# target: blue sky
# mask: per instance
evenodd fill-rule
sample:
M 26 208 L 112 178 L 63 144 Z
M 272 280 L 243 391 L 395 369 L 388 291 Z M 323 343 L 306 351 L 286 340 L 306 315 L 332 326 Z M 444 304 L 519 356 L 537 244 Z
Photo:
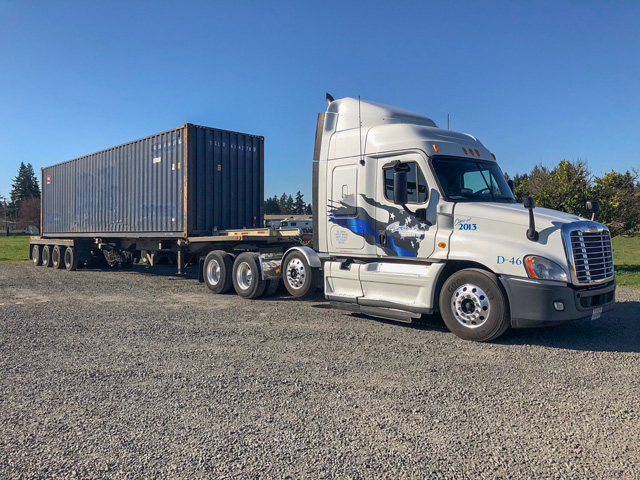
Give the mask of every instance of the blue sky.
M 551 166 L 563 159 L 587 159 L 594 174 L 640 167 L 640 34 L 640 1 L 619 2 L 513 1 L 381 2 L 215 2 L 179 1 L 138 2 L 0 1 L 0 195 L 7 196 L 21 160 L 36 169 L 190 122 L 265 136 L 265 195 L 301 190 L 311 202 L 311 163 L 317 112 L 326 110 L 325 91 L 336 97 L 356 96 L 420 112 L 444 128 L 450 113 L 452 129 L 473 134 L 495 153 L 504 171 L 526 173 L 538 162 Z

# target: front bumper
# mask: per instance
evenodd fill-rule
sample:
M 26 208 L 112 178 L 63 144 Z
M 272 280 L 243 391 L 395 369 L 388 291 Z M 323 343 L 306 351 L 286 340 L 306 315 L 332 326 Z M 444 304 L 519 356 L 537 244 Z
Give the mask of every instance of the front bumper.
M 501 276 L 500 280 L 507 293 L 511 315 L 511 326 L 515 328 L 524 328 L 554 325 L 573 320 L 591 317 L 595 308 L 602 308 L 603 313 L 612 309 L 615 302 L 615 280 L 601 286 L 582 288 L 577 288 L 556 282 L 530 279 L 518 277 Z M 554 302 L 562 302 L 565 310 L 557 311 L 554 307 Z

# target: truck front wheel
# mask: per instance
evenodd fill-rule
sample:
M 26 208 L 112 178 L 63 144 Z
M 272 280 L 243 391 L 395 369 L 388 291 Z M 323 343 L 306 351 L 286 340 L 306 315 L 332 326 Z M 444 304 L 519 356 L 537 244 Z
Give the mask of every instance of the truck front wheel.
M 264 292 L 267 282 L 261 278 L 261 273 L 258 264 L 258 254 L 251 252 L 245 252 L 238 255 L 233 265 L 233 274 L 232 276 L 234 288 L 237 294 L 244 298 L 253 299 L 260 297 Z
M 203 265 L 203 273 L 204 281 L 207 286 L 213 293 L 220 294 L 228 292 L 233 285 L 231 276 L 233 267 L 233 261 L 230 255 L 223 251 L 212 251 L 206 255 Z
M 318 283 L 319 270 L 310 266 L 305 256 L 300 251 L 294 251 L 285 257 L 282 267 L 282 272 L 283 280 L 288 291 L 294 297 L 303 299 L 312 297 L 315 293 Z
M 463 339 L 482 342 L 496 339 L 506 331 L 509 325 L 509 314 L 506 301 L 506 297 L 501 288 L 495 275 L 486 271 L 478 269 L 464 269 L 453 274 L 445 281 L 440 294 L 439 304 L 440 312 L 447 327 L 455 334 Z

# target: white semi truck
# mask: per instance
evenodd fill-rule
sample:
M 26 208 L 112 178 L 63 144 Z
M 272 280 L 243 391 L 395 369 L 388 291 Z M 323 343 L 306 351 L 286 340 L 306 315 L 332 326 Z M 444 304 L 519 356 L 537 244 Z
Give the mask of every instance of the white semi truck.
M 273 293 L 281 279 L 293 297 L 309 298 L 321 287 L 332 306 L 348 311 L 408 322 L 439 311 L 447 327 L 461 338 L 478 341 L 494 340 L 508 329 L 551 325 L 587 317 L 595 319 L 614 306 L 615 283 L 610 233 L 605 226 L 594 221 L 597 201 L 588 205 L 594 212 L 591 220 L 535 206 L 532 198 L 518 204 L 492 153 L 474 136 L 438 128 L 429 118 L 394 107 L 352 98 L 334 99 L 327 94 L 328 109 L 318 117 L 313 164 L 313 246 L 304 246 L 307 239 L 293 231 L 248 228 L 206 231 L 211 226 L 185 206 L 184 232 L 173 238 L 151 234 L 125 233 L 128 221 L 116 219 L 117 232 L 51 233 L 31 239 L 33 263 L 71 270 L 103 253 L 109 262 L 129 263 L 133 259 L 164 252 L 175 253 L 180 272 L 185 258 L 199 257 L 200 278 L 212 292 L 220 294 L 233 288 L 240 296 L 251 299 Z M 185 166 L 184 189 L 187 193 L 198 178 L 205 195 L 184 202 L 198 212 L 198 198 L 207 198 L 207 179 L 190 172 L 199 157 L 195 153 Z M 184 145 L 201 145 L 194 140 L 203 130 L 187 124 Z M 43 174 L 43 205 L 50 184 L 56 183 L 55 167 Z M 140 161 L 162 166 L 165 153 L 157 150 Z M 51 223 L 64 215 L 64 203 L 52 201 Z M 201 170 L 216 183 L 216 172 L 226 169 L 223 156 L 222 167 Z M 225 147 L 225 138 L 212 137 L 211 148 Z M 174 173 L 180 170 L 180 157 L 168 162 Z M 162 144 L 182 148 L 179 140 Z M 191 226 L 201 224 L 207 227 L 194 232 Z M 73 170 L 68 190 L 75 186 Z M 260 175 L 252 176 L 254 186 Z
M 296 247 L 285 254 L 282 269 L 286 287 L 293 295 L 302 296 L 311 290 L 316 277 L 322 277 L 325 297 L 337 308 L 385 318 L 407 321 L 439 311 L 447 327 L 461 338 L 479 341 L 495 339 L 508 328 L 550 325 L 586 317 L 595 318 L 614 307 L 615 284 L 611 242 L 607 227 L 599 223 L 560 212 L 535 207 L 531 199 L 525 199 L 525 205 L 517 203 L 493 155 L 476 137 L 439 128 L 429 118 L 390 106 L 351 98 L 333 100 L 329 94 L 327 112 L 319 115 L 313 168 L 314 208 L 314 248 Z

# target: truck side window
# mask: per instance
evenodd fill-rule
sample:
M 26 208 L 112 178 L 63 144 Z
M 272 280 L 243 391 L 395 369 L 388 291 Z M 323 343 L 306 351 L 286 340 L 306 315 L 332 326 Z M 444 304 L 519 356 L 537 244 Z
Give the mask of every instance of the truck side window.
M 426 202 L 428 195 L 428 191 L 425 178 L 420 168 L 416 162 L 408 162 L 404 163 L 409 166 L 410 170 L 407 174 L 408 186 L 408 203 L 413 203 L 420 204 Z M 383 170 L 385 186 L 385 196 L 388 201 L 393 201 L 393 179 L 394 169 Z

